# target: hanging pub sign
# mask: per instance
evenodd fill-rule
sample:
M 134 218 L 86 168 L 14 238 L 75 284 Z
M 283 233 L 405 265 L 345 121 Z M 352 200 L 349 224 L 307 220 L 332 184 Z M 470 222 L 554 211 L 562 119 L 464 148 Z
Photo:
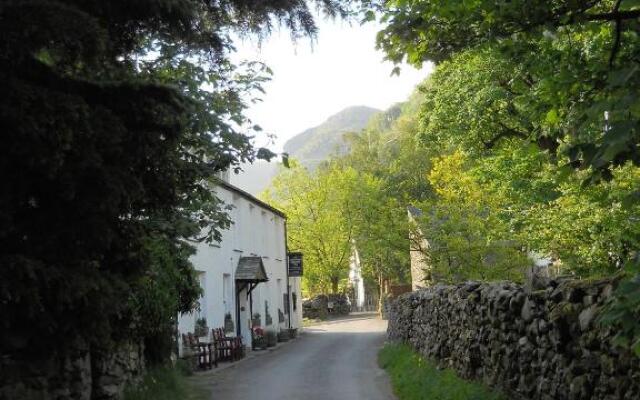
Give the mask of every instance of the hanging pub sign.
M 299 277 L 303 276 L 303 254 L 299 252 L 292 252 L 288 254 L 288 271 L 290 277 Z

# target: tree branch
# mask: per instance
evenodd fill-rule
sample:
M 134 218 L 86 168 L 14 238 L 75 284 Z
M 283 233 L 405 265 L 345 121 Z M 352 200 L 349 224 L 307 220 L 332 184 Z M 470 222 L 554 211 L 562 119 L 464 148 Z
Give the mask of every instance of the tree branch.
M 621 19 L 617 18 L 615 20 L 615 37 L 613 46 L 611 54 L 609 60 L 609 66 L 612 67 L 616 56 L 619 50 L 620 46 L 621 37 L 622 23 Z M 614 6 L 613 11 L 614 13 L 618 13 L 622 0 L 617 0 Z
M 494 147 L 497 143 L 499 141 L 504 138 L 509 137 L 517 137 L 523 139 L 528 139 L 528 135 L 524 133 L 513 128 L 508 127 L 501 122 L 497 122 L 504 130 L 498 134 L 487 142 L 484 142 L 485 148 L 490 149 Z
M 586 21 L 619 21 L 640 18 L 640 9 L 635 9 L 637 10 L 613 11 L 608 13 L 588 14 L 584 14 L 582 19 Z

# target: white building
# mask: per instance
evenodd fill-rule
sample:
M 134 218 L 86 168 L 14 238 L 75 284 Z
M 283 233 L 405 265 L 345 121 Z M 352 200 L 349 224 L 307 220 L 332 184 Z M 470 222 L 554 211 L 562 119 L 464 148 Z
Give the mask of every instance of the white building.
M 233 322 L 235 334 L 243 336 L 243 342 L 247 347 L 251 346 L 252 313 L 260 315 L 260 325 L 266 330 L 278 331 L 288 328 L 298 328 L 302 327 L 301 288 L 300 277 L 287 277 L 286 228 L 286 215 L 244 191 L 222 181 L 215 190 L 217 196 L 227 204 L 234 206 L 229 213 L 233 223 L 229 229 L 222 231 L 222 242 L 210 244 L 202 243 L 197 246 L 197 251 L 191 260 L 198 273 L 200 283 L 204 293 L 200 301 L 200 310 L 189 314 L 179 315 L 178 328 L 180 334 L 194 331 L 196 320 L 204 318 L 210 331 L 225 326 L 225 315 L 229 315 Z M 287 303 L 287 286 L 290 287 L 291 301 Z
M 353 290 L 351 295 L 355 298 L 350 299 L 353 305 L 357 311 L 363 311 L 365 307 L 365 287 L 362 272 L 359 254 L 356 246 L 353 243 L 350 259 L 349 283 Z

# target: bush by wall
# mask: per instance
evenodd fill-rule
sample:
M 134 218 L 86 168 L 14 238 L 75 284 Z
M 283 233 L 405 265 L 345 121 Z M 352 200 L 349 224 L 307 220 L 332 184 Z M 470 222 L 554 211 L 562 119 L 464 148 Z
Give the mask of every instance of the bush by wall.
M 528 293 L 522 286 L 511 283 L 485 283 L 470 282 L 453 286 L 440 285 L 403 295 L 390 304 L 388 335 L 392 341 L 408 343 L 418 352 L 444 366 L 453 368 L 464 378 L 481 380 L 491 386 L 499 388 L 514 398 L 549 400 L 620 399 L 640 399 L 640 360 L 628 351 L 614 346 L 611 341 L 615 333 L 612 329 L 600 327 L 595 321 L 599 311 L 614 289 L 613 281 L 604 280 L 595 282 L 551 282 L 547 289 Z

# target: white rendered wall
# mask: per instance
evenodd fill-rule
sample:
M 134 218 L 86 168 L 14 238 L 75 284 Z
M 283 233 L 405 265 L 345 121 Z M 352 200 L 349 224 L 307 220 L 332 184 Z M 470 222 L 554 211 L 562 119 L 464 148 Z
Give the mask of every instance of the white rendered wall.
M 287 290 L 285 238 L 284 219 L 270 210 L 266 209 L 244 197 L 223 187 L 218 187 L 215 191 L 220 199 L 234 207 L 230 212 L 230 217 L 234 223 L 228 230 L 222 231 L 222 242 L 211 245 L 204 243 L 197 245 L 197 251 L 191 259 L 196 270 L 203 274 L 204 293 L 201 310 L 178 317 L 178 328 L 180 333 L 193 332 L 196 318 L 202 317 L 206 318 L 209 329 L 223 327 L 225 312 L 230 312 L 236 329 L 238 325 L 236 313 L 236 292 L 235 271 L 241 256 L 262 256 L 269 281 L 258 285 L 252 293 L 254 313 L 260 313 L 262 327 L 276 331 L 288 327 L 288 315 L 283 323 L 278 322 L 278 309 L 285 311 L 283 295 Z M 300 278 L 289 278 L 289 284 L 297 299 L 296 311 L 291 307 L 291 327 L 296 328 L 302 327 Z M 250 323 L 251 317 L 244 290 L 241 294 L 240 304 L 246 306 L 241 315 L 240 324 L 244 343 L 250 347 Z M 265 300 L 269 305 L 269 310 L 273 323 L 266 327 L 265 309 Z M 224 277 L 226 273 L 230 276 L 230 283 L 225 302 Z

